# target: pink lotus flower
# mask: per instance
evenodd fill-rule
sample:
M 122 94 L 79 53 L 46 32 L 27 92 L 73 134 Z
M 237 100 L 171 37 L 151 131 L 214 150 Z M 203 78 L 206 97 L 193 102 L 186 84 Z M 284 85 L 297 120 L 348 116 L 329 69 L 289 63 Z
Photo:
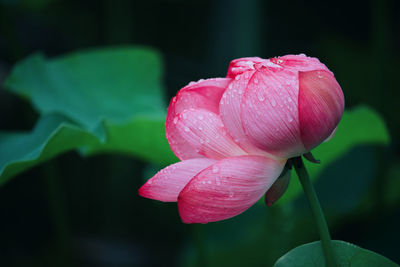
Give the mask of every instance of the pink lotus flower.
M 299 156 L 306 153 L 329 137 L 337 126 L 344 109 L 344 98 L 341 88 L 328 68 L 317 59 L 299 55 L 288 55 L 282 57 L 265 60 L 257 57 L 236 59 L 231 62 L 226 77 L 193 82 L 179 91 L 176 97 L 171 100 L 166 121 L 166 136 L 173 151 L 181 161 L 165 168 L 144 184 L 138 191 L 141 196 L 162 201 L 177 202 L 182 221 L 186 223 L 204 223 L 222 220 L 238 215 L 249 208 L 267 193 L 267 200 L 270 205 L 281 196 L 287 187 L 286 180 L 277 179 L 281 173 L 288 158 Z

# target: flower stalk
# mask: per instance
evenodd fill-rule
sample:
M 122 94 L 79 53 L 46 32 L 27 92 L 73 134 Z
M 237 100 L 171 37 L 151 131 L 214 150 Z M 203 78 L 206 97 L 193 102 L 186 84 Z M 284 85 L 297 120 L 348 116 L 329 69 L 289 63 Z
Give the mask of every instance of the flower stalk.
M 321 241 L 323 251 L 325 258 L 325 262 L 327 267 L 336 267 L 335 258 L 333 252 L 331 238 L 325 217 L 321 207 L 315 191 L 311 182 L 308 174 L 301 157 L 297 157 L 293 159 L 294 161 L 294 166 L 299 179 L 304 191 L 313 215 L 318 231 Z

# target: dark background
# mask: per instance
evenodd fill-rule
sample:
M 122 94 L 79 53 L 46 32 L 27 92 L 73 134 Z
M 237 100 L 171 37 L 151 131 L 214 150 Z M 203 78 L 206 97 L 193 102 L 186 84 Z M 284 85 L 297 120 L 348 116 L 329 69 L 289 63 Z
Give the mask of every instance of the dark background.
M 42 51 L 50 57 L 83 48 L 123 44 L 147 45 L 160 50 L 164 58 L 165 72 L 164 78 L 168 99 L 187 83 L 201 78 L 225 76 L 229 61 L 237 57 L 256 56 L 267 58 L 281 55 L 302 53 L 317 57 L 333 71 L 345 94 L 347 108 L 360 104 L 368 104 L 382 115 L 388 127 L 392 141 L 389 147 L 373 149 L 379 164 L 373 187 L 381 188 L 381 183 L 400 176 L 399 144 L 400 54 L 400 2 L 392 0 L 347 1 L 270 1 L 253 0 L 183 1 L 175 0 L 143 1 L 104 0 L 100 1 L 60 0 L 0 0 L 0 81 L 8 74 L 14 63 L 37 51 Z M 242 242 L 241 235 L 251 234 L 243 226 L 250 220 L 267 220 L 272 215 L 283 220 L 293 220 L 285 210 L 255 206 L 245 214 L 217 226 L 185 225 L 180 222 L 175 204 L 163 204 L 140 198 L 136 192 L 150 172 L 158 168 L 122 155 L 100 155 L 83 159 L 76 153 L 70 152 L 22 174 L 0 188 L 0 266 L 188 266 L 195 262 L 200 266 L 213 265 L 215 254 L 207 244 L 209 240 L 217 244 L 224 239 Z M 351 215 L 336 222 L 331 228 L 333 238 L 345 240 L 378 252 L 400 263 L 399 244 L 400 202 L 385 207 L 380 200 L 386 192 L 381 190 L 366 212 L 362 206 Z M 0 90 L 0 130 L 30 130 L 35 123 L 37 115 L 26 101 Z M 261 255 L 253 261 L 243 257 L 243 261 L 230 262 L 228 266 L 267 266 L 278 258 L 262 258 L 264 244 L 275 241 L 265 238 L 262 242 L 249 244 L 254 254 Z M 294 227 L 300 231 L 296 239 L 282 235 L 282 239 L 287 239 L 290 247 L 318 239 L 314 228 L 306 225 L 307 220 L 300 219 Z M 228 258 L 238 251 L 226 247 L 222 254 Z M 218 232 L 224 227 L 233 230 L 224 235 Z M 363 148 L 358 148 L 351 155 L 363 154 Z M 227 266 L 227 261 L 221 260 L 220 266 Z M 347 170 L 353 170 L 354 166 L 346 166 Z

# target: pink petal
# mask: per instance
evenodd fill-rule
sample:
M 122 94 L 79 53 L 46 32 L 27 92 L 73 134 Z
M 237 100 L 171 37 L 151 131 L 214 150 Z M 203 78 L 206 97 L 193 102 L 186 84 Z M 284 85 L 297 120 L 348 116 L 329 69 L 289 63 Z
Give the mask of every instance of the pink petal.
M 231 79 L 227 78 L 213 78 L 205 80 L 200 80 L 197 82 L 192 82 L 180 90 L 177 95 L 177 100 L 175 108 L 175 113 L 180 113 L 184 110 L 192 108 L 195 109 L 206 109 L 211 111 L 215 113 L 219 113 L 219 102 L 223 93 L 226 89 Z
M 297 108 L 298 94 L 298 73 L 292 71 L 280 68 L 263 68 L 256 72 L 250 80 L 243 100 L 241 118 L 247 136 L 251 143 L 261 149 L 269 152 L 274 155 L 284 158 L 288 158 L 299 155 L 305 152 L 300 136 L 298 112 Z
M 291 170 L 287 170 L 285 174 L 277 179 L 274 183 L 265 194 L 265 201 L 268 206 L 272 205 L 284 194 L 287 189 L 289 185 L 290 179 Z
M 218 78 L 214 79 L 202 80 L 198 82 L 190 84 L 179 91 L 176 97 L 173 98 L 169 106 L 166 122 L 166 136 L 172 149 L 178 158 L 182 160 L 185 159 L 204 157 L 197 153 L 194 148 L 189 145 L 180 135 L 178 130 L 176 129 L 174 121 L 177 115 L 187 109 L 198 108 L 206 109 L 212 112 L 219 113 L 219 102 L 222 95 L 231 79 L 225 78 Z
M 256 64 L 265 62 L 267 60 L 257 57 L 248 57 L 244 58 L 241 58 L 233 60 L 230 62 L 228 70 L 227 77 L 231 78 L 235 78 L 236 76 L 245 72 L 255 70 L 254 65 Z
M 280 57 L 273 58 L 269 59 L 274 63 L 279 65 L 287 69 L 298 71 L 324 70 L 330 72 L 329 69 L 316 58 L 310 57 L 305 56 L 304 54 L 299 54 L 301 55 L 288 55 Z
M 328 138 L 334 130 L 341 118 L 344 108 L 344 98 L 342 90 L 332 74 L 326 71 L 311 71 L 307 72 L 299 72 L 299 104 L 298 108 L 299 112 L 299 121 L 301 134 L 301 138 L 306 149 L 310 150 Z
M 255 72 L 253 71 L 249 71 L 242 74 L 236 76 L 236 78 L 229 84 L 228 88 L 224 93 L 220 102 L 220 115 L 225 126 L 236 143 L 244 150 L 250 154 L 257 155 L 262 155 L 267 154 L 253 145 L 252 145 L 248 139 L 244 131 L 243 126 L 241 114 L 242 104 L 243 97 L 247 88 L 248 83 Z
M 214 160 L 202 158 L 192 159 L 182 161 L 171 165 L 163 169 L 145 183 L 139 190 L 139 196 L 166 202 L 176 202 L 179 194 L 189 181 L 198 173 L 204 169 L 216 162 Z
M 242 213 L 258 201 L 278 177 L 284 166 L 285 160 L 279 161 L 269 158 L 261 156 L 241 156 L 222 159 L 195 176 L 185 187 L 178 196 L 178 206 L 180 215 L 183 222 L 188 223 L 205 223 L 227 219 Z
M 221 159 L 227 157 L 247 154 L 234 142 L 222 123 L 221 118 L 216 114 L 210 111 L 202 109 L 197 110 L 191 109 L 193 110 L 186 110 L 179 114 L 174 121 L 176 122 L 176 128 L 179 132 L 180 136 L 193 148 L 201 155 L 215 159 Z
M 335 135 L 337 131 L 337 127 L 335 127 L 335 128 L 332 132 L 328 137 L 329 138 L 327 138 L 322 142 L 327 142 L 331 140 Z

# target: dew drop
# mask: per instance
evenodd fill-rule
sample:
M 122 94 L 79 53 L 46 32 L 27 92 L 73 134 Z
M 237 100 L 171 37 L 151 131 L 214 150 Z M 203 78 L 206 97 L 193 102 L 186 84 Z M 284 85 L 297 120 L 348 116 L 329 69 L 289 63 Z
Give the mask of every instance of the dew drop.
M 150 180 L 152 179 L 148 180 L 147 184 L 148 182 L 148 184 L 152 184 L 152 180 Z
M 239 80 L 240 78 L 238 74 L 235 78 L 235 80 Z
M 184 129 L 185 132 L 189 132 L 190 131 L 189 127 L 185 126 Z
M 178 120 L 178 117 L 176 117 L 173 119 L 173 123 L 176 124 L 177 124 Z
M 214 173 L 218 173 L 219 171 L 219 167 L 215 165 L 212 167 L 212 172 Z
M 198 117 L 199 120 L 203 120 L 204 118 L 204 117 L 201 113 Z
M 228 87 L 230 89 L 232 89 L 233 86 L 231 82 Z
M 187 118 L 187 114 L 185 113 L 182 114 L 183 119 L 186 119 Z
M 256 77 L 254 80 L 255 85 L 256 84 L 260 83 L 259 82 L 259 81 Z
M 210 180 L 207 181 L 208 184 L 212 184 L 212 181 Z
M 234 193 L 232 189 L 230 187 L 229 192 L 229 196 L 231 199 L 234 195 Z
M 263 102 L 265 99 L 265 97 L 263 93 L 262 92 L 258 92 L 257 95 L 259 101 Z
M 274 107 L 276 107 L 276 102 L 272 97 L 271 101 L 271 105 Z
M 288 115 L 288 121 L 290 124 L 293 120 L 293 118 L 289 113 Z
M 197 128 L 201 131 L 204 129 L 202 128 L 204 127 L 200 126 Z

